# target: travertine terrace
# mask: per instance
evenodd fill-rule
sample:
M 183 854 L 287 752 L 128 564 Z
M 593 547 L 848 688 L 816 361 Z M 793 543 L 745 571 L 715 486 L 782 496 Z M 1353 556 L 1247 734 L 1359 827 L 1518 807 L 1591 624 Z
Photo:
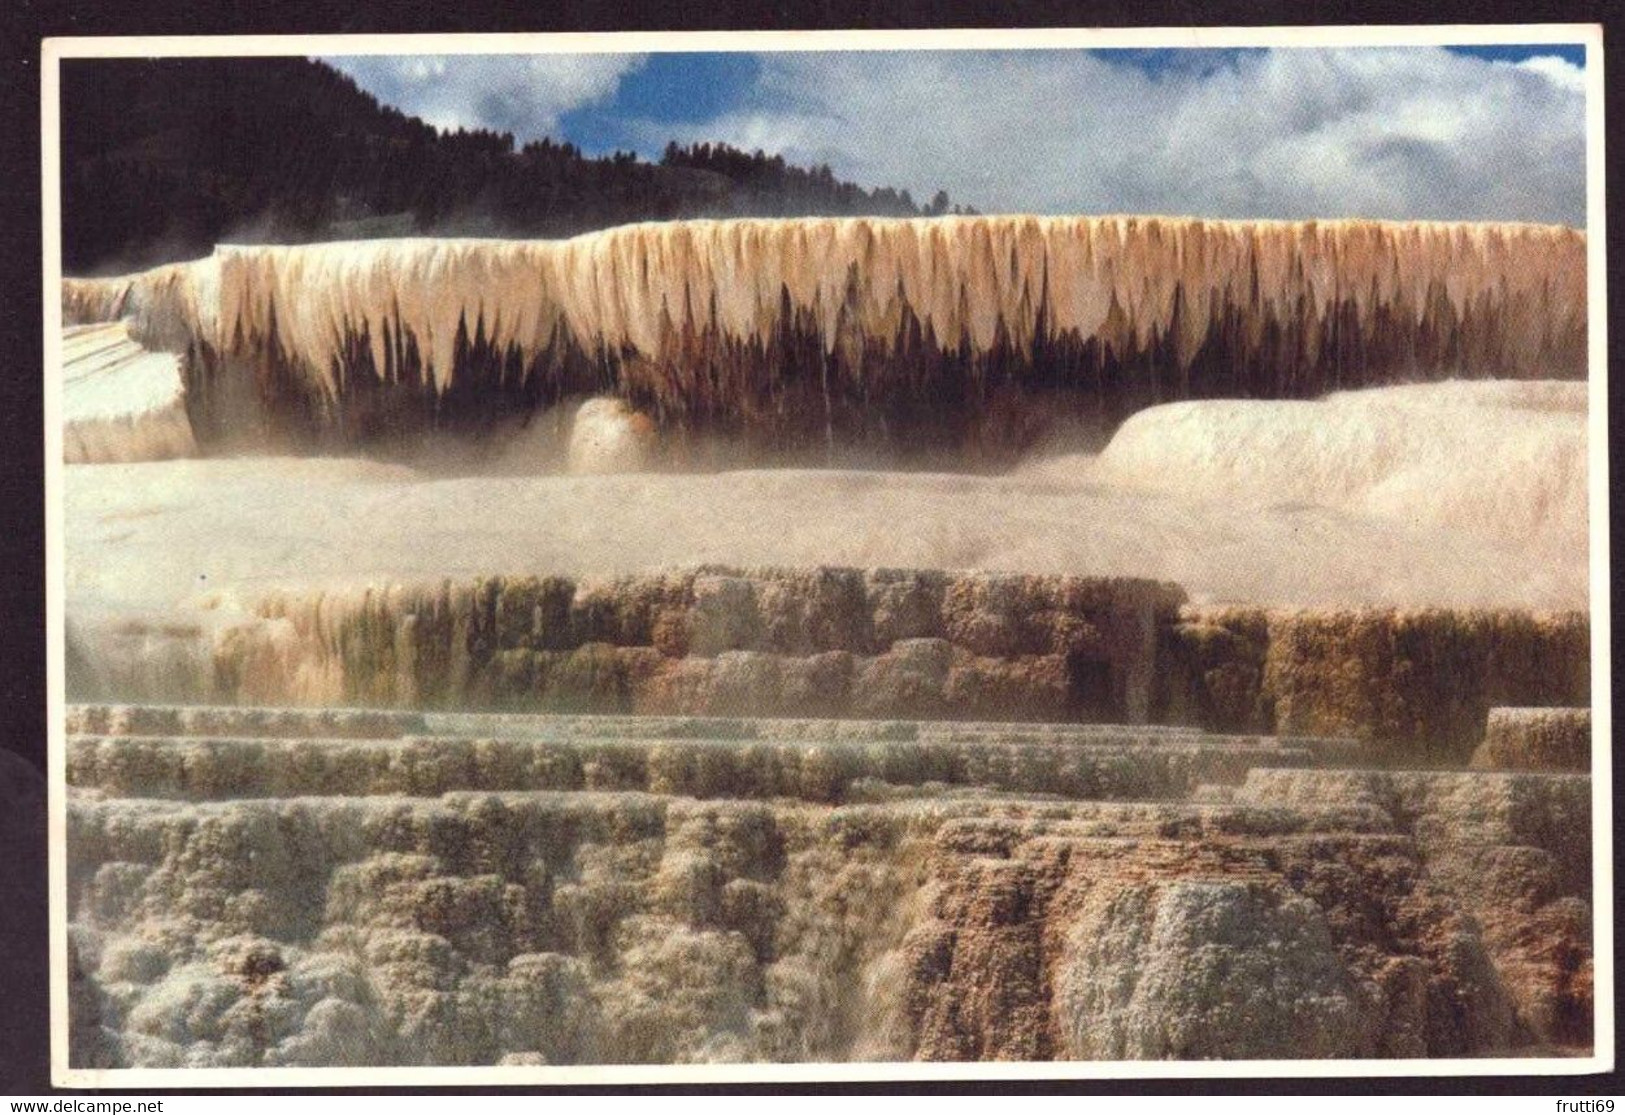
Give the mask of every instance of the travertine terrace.
M 1521 1056 L 1579 1052 L 1591 1036 L 1590 879 L 1586 775 L 1378 771 L 1354 741 L 1072 725 L 309 712 L 75 708 L 68 750 L 73 1057 L 78 1065 L 548 1064 L 765 1060 Z
M 1061 417 L 1109 426 L 1145 405 L 1193 397 L 1302 398 L 1407 379 L 1584 377 L 1585 234 L 1565 227 L 1361 222 L 1227 222 L 1133 217 L 1079 218 L 978 217 L 923 220 L 697 221 L 630 226 L 565 241 L 378 241 L 279 248 L 222 247 L 210 258 L 121 279 L 69 280 L 63 293 L 68 323 L 129 316 L 148 347 L 183 354 L 195 432 L 206 445 L 391 446 L 427 429 L 474 433 L 574 395 L 616 394 L 675 434 L 737 436 L 763 456 L 813 460 L 849 445 L 931 458 L 1010 460 Z
M 68 722 L 74 1053 L 79 1065 L 532 1064 L 745 1060 L 1554 1056 L 1584 1051 L 1591 1034 L 1589 775 L 1569 743 L 1563 773 L 1503 770 L 1483 726 L 1573 718 L 1561 709 L 1491 709 L 1496 702 L 1584 702 L 1588 697 L 1585 617 L 1504 612 L 1278 612 L 1190 607 L 1176 587 L 1155 582 L 845 570 L 707 570 L 579 585 L 558 577 L 261 603 L 267 623 L 222 641 L 189 696 L 245 704 L 73 708 Z M 255 698 L 326 706 L 311 711 L 254 708 Z
M 68 882 L 71 1054 L 74 1066 L 550 1065 L 752 1061 L 1559 1057 L 1588 1053 L 1593 1039 L 1591 776 L 1591 686 L 1584 232 L 1539 226 L 1015 217 L 708 222 L 632 226 L 561 242 L 423 241 L 236 248 L 135 276 L 64 283 Z
M 197 449 L 186 408 L 179 358 L 173 354 L 145 349 L 130 337 L 128 322 L 113 321 L 67 328 L 63 336 L 64 459 L 69 463 L 163 459 L 196 455 Z
M 81 642 L 68 679 L 73 692 L 196 702 L 679 715 L 744 715 L 1175 723 L 1225 731 L 1333 733 L 1365 739 L 1396 762 L 1465 764 L 1485 734 L 1485 715 L 1493 705 L 1575 706 L 1590 700 L 1589 623 L 1584 612 L 1504 609 L 1280 609 L 1188 605 L 1179 586 L 1143 580 L 897 570 L 706 568 L 578 581 L 563 577 L 496 577 L 340 591 L 268 592 L 212 635 L 188 625 L 170 633 L 132 619 Z M 175 655 L 162 672 L 153 663 L 167 643 Z

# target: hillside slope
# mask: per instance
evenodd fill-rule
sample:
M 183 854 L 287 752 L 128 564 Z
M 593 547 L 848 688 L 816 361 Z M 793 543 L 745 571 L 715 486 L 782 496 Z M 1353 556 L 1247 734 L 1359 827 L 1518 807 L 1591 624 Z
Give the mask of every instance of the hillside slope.
M 836 179 L 827 167 L 797 168 L 778 157 L 708 144 L 668 147 L 660 163 L 644 162 L 628 151 L 590 158 L 571 144 L 547 140 L 516 146 L 513 136 L 482 131 L 445 134 L 378 101 L 330 66 L 301 58 L 70 59 L 62 66 L 64 266 L 70 274 L 148 264 L 202 255 L 222 240 L 275 243 L 421 233 L 556 237 L 637 221 L 710 216 L 913 216 L 947 211 L 945 193 L 925 207 L 890 187 L 870 191 Z

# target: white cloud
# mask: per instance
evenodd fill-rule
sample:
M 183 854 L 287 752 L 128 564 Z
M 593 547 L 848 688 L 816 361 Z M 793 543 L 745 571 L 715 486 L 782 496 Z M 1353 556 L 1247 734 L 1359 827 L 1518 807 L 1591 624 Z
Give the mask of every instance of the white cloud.
M 1584 223 L 1584 72 L 1554 56 L 1510 65 L 1428 48 L 1337 50 L 1282 49 L 1241 55 L 1230 64 L 1211 68 L 1175 67 L 1158 74 L 1098 55 L 1056 51 L 865 54 L 763 54 L 761 74 L 740 108 L 716 119 L 677 126 L 649 120 L 638 126 L 651 147 L 670 139 L 720 141 L 782 153 L 793 162 L 828 162 L 839 175 L 869 185 L 904 186 L 921 199 L 939 187 L 984 211 L 1185 213 L 1227 217 L 1369 216 L 1402 219 L 1501 219 Z
M 1542 74 L 1557 84 L 1583 93 L 1585 81 L 1584 70 L 1557 56 L 1535 56 L 1516 64 L 1521 67 Z
M 380 100 L 441 129 L 484 128 L 512 132 L 521 143 L 555 132 L 563 113 L 610 99 L 624 75 L 644 64 L 642 55 L 575 55 L 387 56 L 334 56 L 322 60 L 345 73 Z

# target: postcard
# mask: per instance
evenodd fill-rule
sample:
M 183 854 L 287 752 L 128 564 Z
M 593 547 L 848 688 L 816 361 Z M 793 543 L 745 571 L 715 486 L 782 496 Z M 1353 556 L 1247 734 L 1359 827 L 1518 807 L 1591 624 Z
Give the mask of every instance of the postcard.
M 1601 1072 L 1614 1064 L 1601 35 L 1593 26 L 62 39 L 44 44 L 54 1081 L 90 1088 Z

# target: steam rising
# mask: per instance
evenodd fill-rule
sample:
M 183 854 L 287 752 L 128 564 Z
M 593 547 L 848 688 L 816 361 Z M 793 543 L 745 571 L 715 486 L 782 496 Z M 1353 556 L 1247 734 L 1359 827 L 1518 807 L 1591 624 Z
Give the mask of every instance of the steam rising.
M 1520 383 L 1444 383 L 1335 394 L 1320 402 L 1203 401 L 1151 408 L 1128 419 L 1093 466 L 1098 481 L 1224 501 L 1326 507 L 1394 522 L 1458 529 L 1513 544 L 1534 544 L 1584 555 L 1587 544 L 1586 386 L 1581 383 L 1533 381 Z M 1052 462 L 1034 472 L 1054 476 L 1073 462 Z
M 633 226 L 562 242 L 407 241 L 241 249 L 123 279 L 65 283 L 66 343 L 67 687 L 71 698 L 142 702 L 73 712 L 67 753 L 70 1058 L 77 1066 L 468 1064 L 1303 1056 L 1459 1056 L 1591 1047 L 1590 724 L 1550 709 L 1589 703 L 1584 234 L 1541 227 L 1002 218 L 929 221 L 760 221 Z M 956 471 L 763 466 L 922 456 Z M 1375 768 L 1464 766 L 1496 723 L 1479 764 L 1541 767 L 1543 773 Z
M 1152 409 L 1125 427 L 1098 459 L 1082 455 L 1039 460 L 1004 477 L 892 472 L 745 470 L 706 475 L 451 476 L 356 460 L 271 458 L 74 469 L 67 483 L 69 545 L 78 587 L 95 597 L 164 606 L 238 585 L 330 585 L 522 572 L 592 574 L 714 562 L 790 566 L 828 564 L 1150 576 L 1182 583 L 1195 599 L 1281 604 L 1347 604 L 1583 606 L 1586 596 L 1584 384 L 1469 384 L 1385 389 L 1305 404 L 1203 402 Z

